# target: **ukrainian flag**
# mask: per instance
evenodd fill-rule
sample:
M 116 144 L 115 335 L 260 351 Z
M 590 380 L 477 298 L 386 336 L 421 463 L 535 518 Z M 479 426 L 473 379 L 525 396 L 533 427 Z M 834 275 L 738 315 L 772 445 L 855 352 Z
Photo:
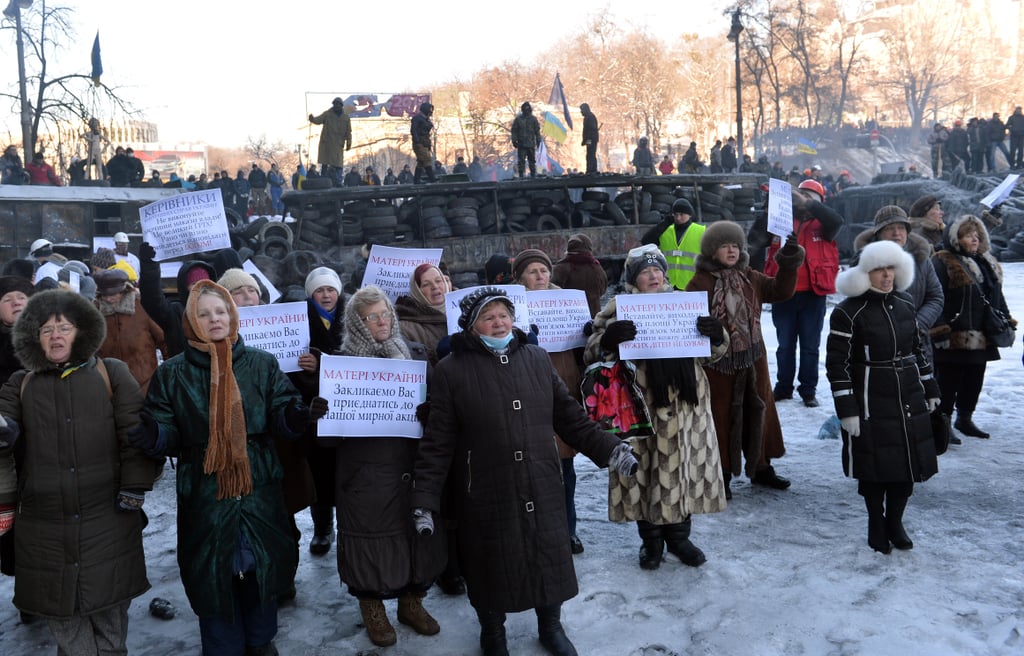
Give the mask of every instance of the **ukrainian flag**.
M 542 135 L 549 137 L 559 144 L 563 143 L 567 137 L 567 131 L 564 125 L 553 113 L 546 111 L 543 116 L 544 122 L 541 128 Z
M 301 190 L 306 179 L 307 174 L 307 170 L 305 166 L 300 159 L 298 167 L 298 178 L 296 188 Z
M 804 138 L 798 139 L 797 150 L 800 153 L 813 155 L 818 153 L 816 144 Z
M 99 35 L 98 31 L 97 31 L 91 53 L 91 60 L 92 66 L 91 77 L 94 83 L 94 86 L 99 87 L 101 83 L 100 80 L 103 70 L 101 58 Z

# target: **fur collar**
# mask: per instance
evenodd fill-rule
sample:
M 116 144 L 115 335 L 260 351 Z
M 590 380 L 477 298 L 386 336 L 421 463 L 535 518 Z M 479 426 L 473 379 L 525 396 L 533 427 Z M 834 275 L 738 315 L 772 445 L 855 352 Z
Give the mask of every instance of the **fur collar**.
M 111 316 L 115 314 L 130 315 L 134 315 L 136 311 L 136 304 L 139 294 L 137 290 L 132 289 L 125 292 L 117 303 L 111 303 L 106 301 L 104 297 L 99 296 L 95 299 L 95 303 L 101 314 L 105 317 Z
M 69 363 L 73 365 L 84 363 L 96 353 L 106 336 L 106 321 L 91 301 L 74 292 L 59 290 L 48 290 L 33 295 L 14 325 L 12 335 L 15 352 L 19 360 L 31 371 L 43 371 L 55 367 L 47 358 L 39 340 L 38 329 L 52 317 L 61 316 L 79 328 L 72 346 Z

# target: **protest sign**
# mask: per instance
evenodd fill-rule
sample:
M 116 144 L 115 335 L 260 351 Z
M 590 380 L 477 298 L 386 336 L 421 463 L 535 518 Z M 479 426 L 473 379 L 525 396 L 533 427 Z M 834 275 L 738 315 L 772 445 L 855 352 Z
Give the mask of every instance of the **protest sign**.
M 194 253 L 217 250 L 232 247 L 223 205 L 222 195 L 219 188 L 176 195 L 142 206 L 139 211 L 144 241 L 150 242 L 156 252 L 155 260 L 159 261 Z
M 538 326 L 538 344 L 548 352 L 559 352 L 585 346 L 587 338 L 583 333 L 583 326 L 591 319 L 585 293 L 580 290 L 565 290 L 525 291 L 529 312 L 530 322 Z
M 329 401 L 329 411 L 318 423 L 318 437 L 397 437 L 422 438 L 422 427 L 416 416 L 416 407 L 426 400 L 426 361 L 325 355 L 321 357 L 319 395 Z
M 771 178 L 769 182 L 769 191 L 767 217 L 767 229 L 769 233 L 780 236 L 784 239 L 793 231 L 792 187 L 787 181 Z
M 59 272 L 61 271 L 62 267 L 53 262 L 45 262 L 36 270 L 33 284 L 38 284 L 44 278 L 50 278 L 59 281 Z
M 487 286 L 504 290 L 515 306 L 515 318 L 514 325 L 525 332 L 529 331 L 530 320 L 529 309 L 527 304 L 525 287 L 521 285 L 491 285 Z M 481 286 L 477 286 L 458 290 L 445 294 L 446 314 L 449 335 L 461 332 L 462 328 L 457 324 L 461 313 L 459 305 L 461 299 Z
M 281 297 L 281 293 L 258 267 L 250 260 L 246 260 L 243 264 L 243 270 L 259 279 L 268 291 L 269 297 L 269 303 L 273 304 Z
M 281 368 L 285 373 L 299 371 L 298 357 L 309 350 L 310 341 L 307 304 L 303 302 L 288 303 L 238 308 L 239 318 L 239 333 L 247 346 L 267 351 L 276 357 Z
M 997 206 L 1009 197 L 1020 176 L 1019 174 L 1008 174 L 1006 178 L 985 197 L 981 200 L 981 204 L 991 209 Z
M 371 249 L 362 282 L 364 286 L 373 284 L 380 288 L 393 303 L 401 296 L 409 294 L 410 279 L 417 266 L 424 263 L 439 265 L 444 249 L 411 249 L 374 245 Z
M 179 271 L 184 263 L 179 261 L 174 261 L 172 262 L 160 262 L 160 268 L 161 278 L 165 278 L 176 279 Z
M 637 326 L 637 339 L 619 345 L 620 358 L 624 360 L 688 357 L 705 357 L 710 355 L 710 340 L 696 330 L 696 318 L 708 314 L 707 293 L 702 291 L 616 295 L 617 320 L 632 320 Z

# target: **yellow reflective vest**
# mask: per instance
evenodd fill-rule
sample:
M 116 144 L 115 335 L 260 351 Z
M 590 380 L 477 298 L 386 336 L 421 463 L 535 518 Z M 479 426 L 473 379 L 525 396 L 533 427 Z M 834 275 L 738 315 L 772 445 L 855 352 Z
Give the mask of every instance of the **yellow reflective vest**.
M 706 226 L 691 221 L 686 228 L 682 241 L 677 240 L 677 226 L 674 222 L 661 234 L 658 245 L 665 257 L 668 265 L 667 278 L 675 289 L 682 291 L 695 273 L 695 259 L 700 250 L 700 243 L 705 230 Z

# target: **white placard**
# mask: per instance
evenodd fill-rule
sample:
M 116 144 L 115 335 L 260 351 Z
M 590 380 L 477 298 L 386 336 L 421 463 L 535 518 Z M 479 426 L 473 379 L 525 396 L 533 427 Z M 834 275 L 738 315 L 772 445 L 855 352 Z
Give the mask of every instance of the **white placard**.
M 81 277 L 79 273 L 75 271 L 69 271 L 69 279 L 68 284 L 71 290 L 79 294 L 81 290 Z
M 395 437 L 422 438 L 422 427 L 416 417 L 416 407 L 426 400 L 426 361 L 322 355 L 321 360 L 319 394 L 329 402 L 329 411 L 318 423 L 318 437 Z
M 767 229 L 769 233 L 780 236 L 784 239 L 793 232 L 792 186 L 787 181 L 771 178 L 769 182 L 769 192 L 767 216 Z
M 367 263 L 363 279 L 363 285 L 377 285 L 393 303 L 401 296 L 409 294 L 411 277 L 416 267 L 424 263 L 429 263 L 436 266 L 440 263 L 444 249 L 415 249 L 373 245 Z
M 238 308 L 239 318 L 239 333 L 247 346 L 267 351 L 274 355 L 277 359 L 282 371 L 287 372 L 299 371 L 298 357 L 309 350 L 310 341 L 307 304 L 302 302 L 255 306 Z
M 171 262 L 160 262 L 160 270 L 161 278 L 165 278 L 176 279 L 179 272 L 184 262 L 176 261 Z
M 531 322 L 539 327 L 538 344 L 548 352 L 559 352 L 585 346 L 587 338 L 583 333 L 583 327 L 591 318 L 585 292 L 578 290 L 557 290 L 525 291 Z
M 52 262 L 45 262 L 37 269 L 34 277 L 33 284 L 37 284 L 44 278 L 51 278 L 59 282 L 59 273 L 63 267 Z
M 487 285 L 493 287 L 504 290 L 514 305 L 515 311 L 515 320 L 514 325 L 525 332 L 529 332 L 530 317 L 525 287 L 521 285 Z M 455 334 L 463 330 L 458 324 L 458 320 L 461 314 L 459 304 L 463 297 L 482 286 L 477 286 L 458 290 L 445 294 L 446 314 L 449 335 Z
M 981 204 L 991 209 L 997 206 L 1009 197 L 1020 176 L 1019 174 L 1010 174 L 981 201 Z
M 219 250 L 232 247 L 220 189 L 214 189 L 175 195 L 141 207 L 139 211 L 144 240 L 150 243 L 156 251 L 155 260 L 160 261 L 188 254 Z
M 250 260 L 246 260 L 242 266 L 243 270 L 259 279 L 268 290 L 269 298 L 269 303 L 275 303 L 282 295 L 279 291 L 256 265 Z
M 616 295 L 617 320 L 632 320 L 637 326 L 637 339 L 619 345 L 620 359 L 627 360 L 685 357 L 706 357 L 710 355 L 710 339 L 696 330 L 696 317 L 708 315 L 707 292 L 688 292 L 652 293 Z
M 106 248 L 110 250 L 115 250 L 115 243 L 113 237 L 99 236 L 93 236 L 93 254 L 100 248 Z

